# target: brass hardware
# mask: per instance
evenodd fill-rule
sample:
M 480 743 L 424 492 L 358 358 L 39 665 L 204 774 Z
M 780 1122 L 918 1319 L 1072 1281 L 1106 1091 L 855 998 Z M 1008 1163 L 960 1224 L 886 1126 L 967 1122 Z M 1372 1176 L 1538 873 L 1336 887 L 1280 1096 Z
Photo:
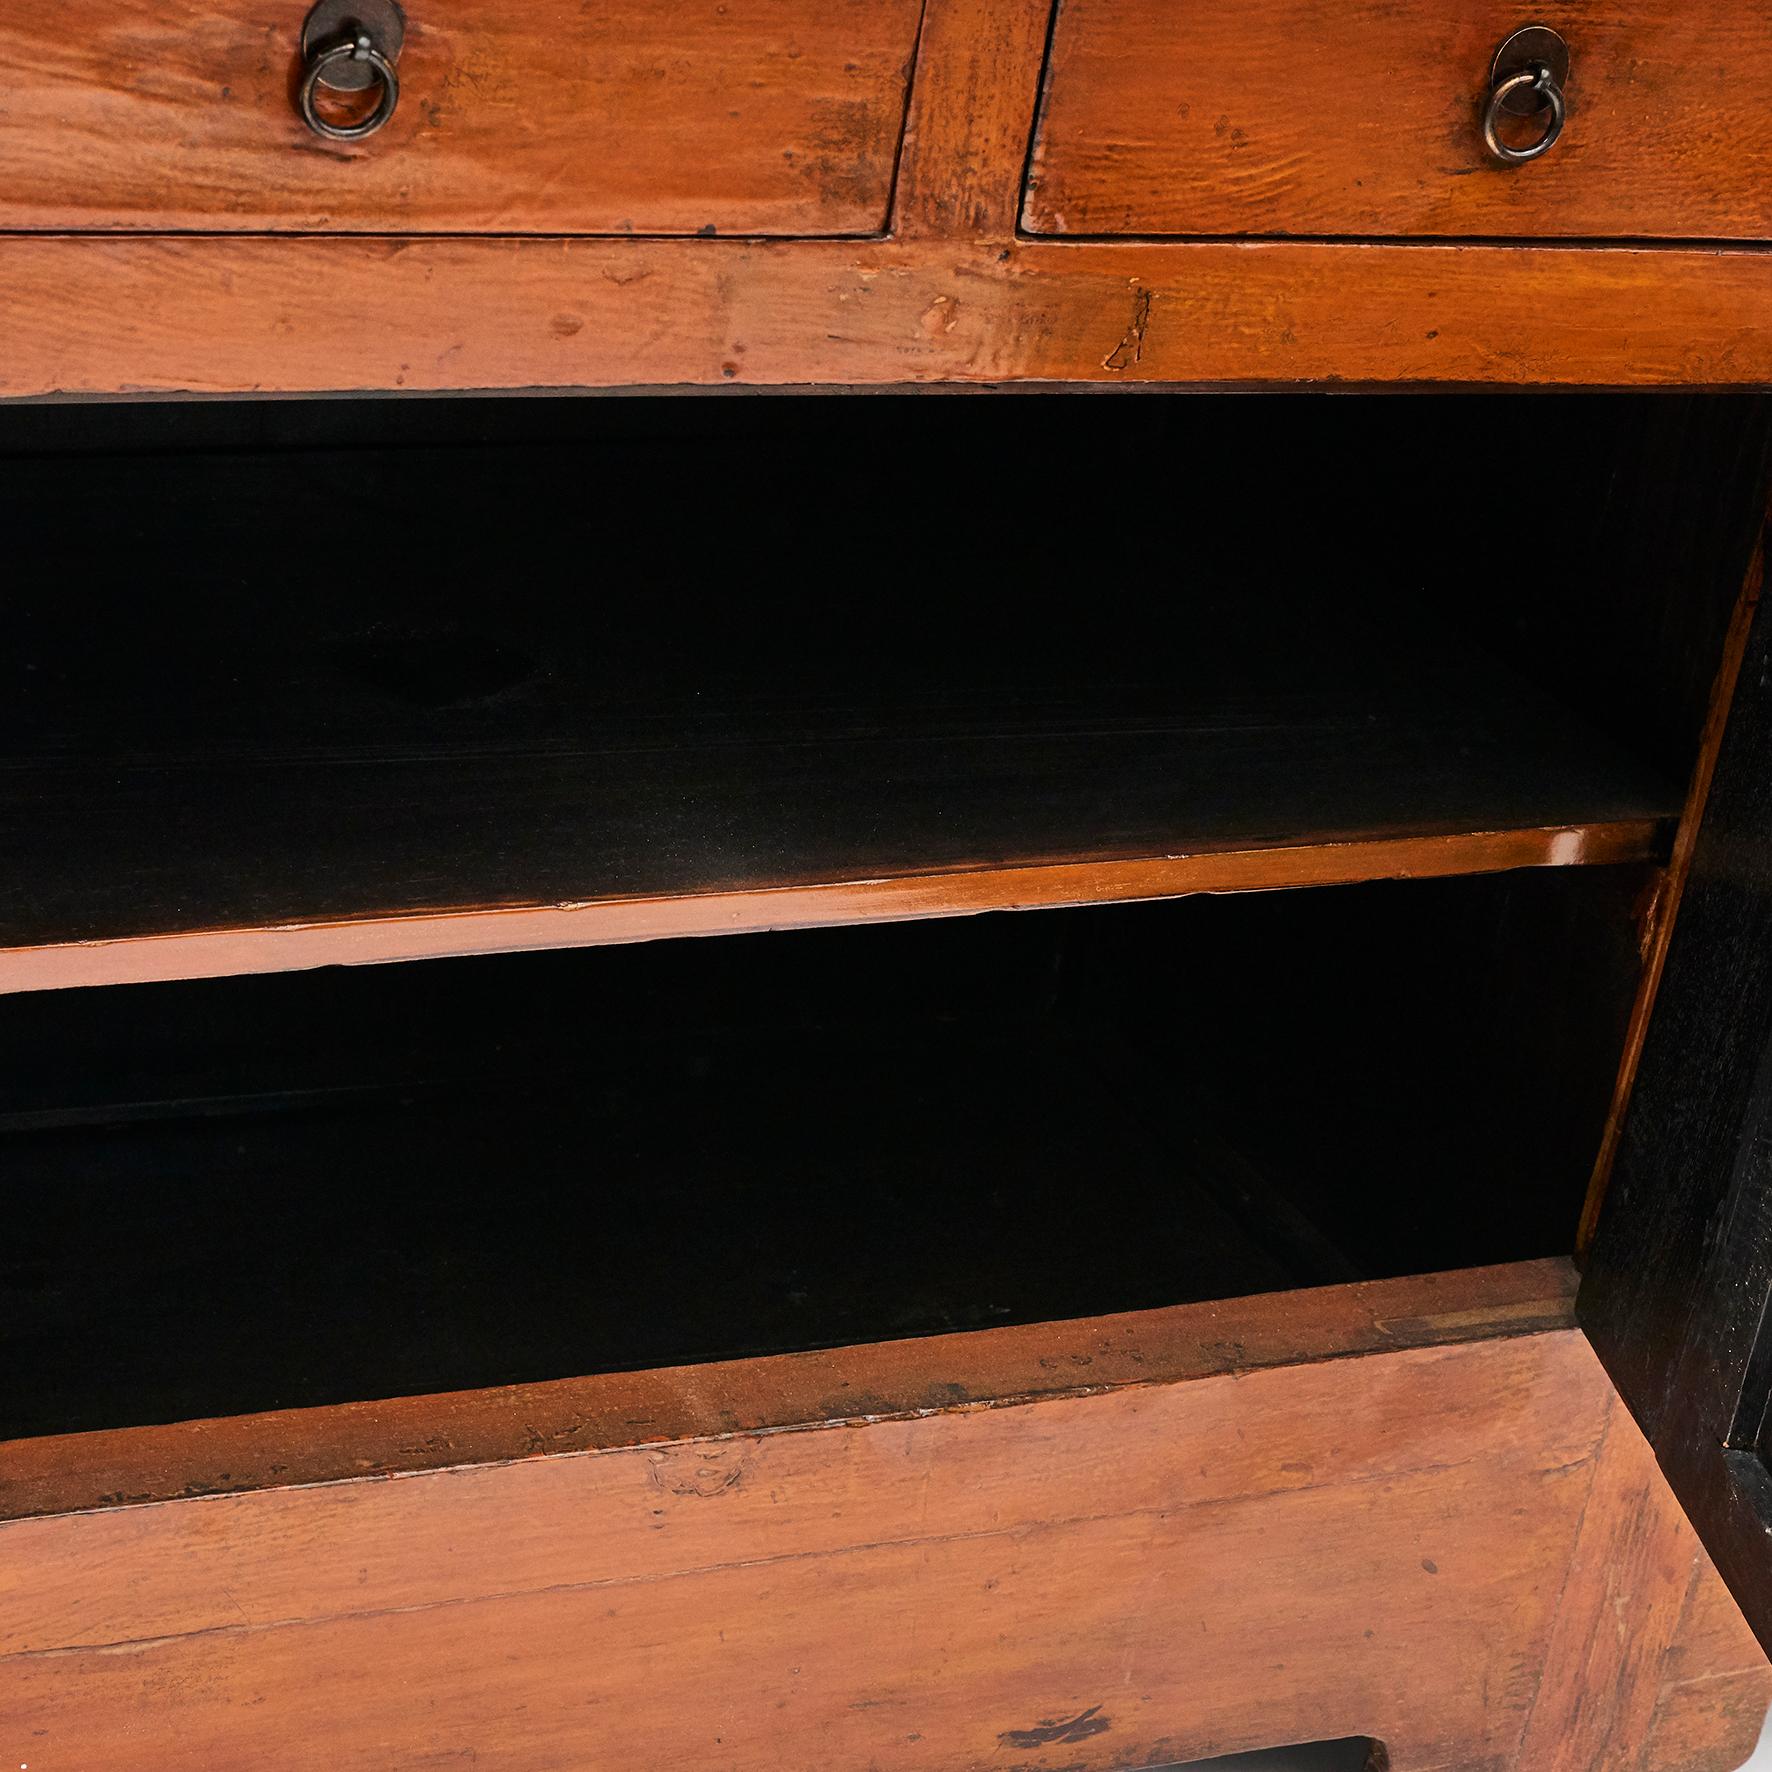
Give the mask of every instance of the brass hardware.
M 321 0 L 308 15 L 302 33 L 303 72 L 295 96 L 301 120 L 316 134 L 333 140 L 354 141 L 375 134 L 393 117 L 400 91 L 396 65 L 404 39 L 404 17 L 392 0 Z M 321 115 L 316 102 L 318 92 L 361 93 L 373 88 L 378 92 L 374 106 L 356 121 L 338 122 Z
M 1559 140 L 1566 120 L 1565 88 L 1570 74 L 1570 52 L 1559 32 L 1536 24 L 1513 33 L 1498 49 L 1492 62 L 1489 93 L 1483 110 L 1482 129 L 1485 148 L 1501 165 L 1520 165 L 1541 157 Z M 1545 122 L 1536 140 L 1520 148 L 1501 140 L 1500 123 L 1503 116 L 1522 117 L 1542 114 Z

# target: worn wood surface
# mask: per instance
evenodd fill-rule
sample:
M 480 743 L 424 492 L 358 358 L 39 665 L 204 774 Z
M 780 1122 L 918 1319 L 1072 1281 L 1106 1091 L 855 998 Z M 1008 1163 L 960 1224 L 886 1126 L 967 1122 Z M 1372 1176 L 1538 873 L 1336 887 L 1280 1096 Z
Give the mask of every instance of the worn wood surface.
M 1767 1680 L 1753 1647 L 1704 1616 L 1711 1680 L 1695 1689 L 1678 1657 L 1704 1570 L 1640 1454 L 1618 1467 L 1630 1429 L 1580 1337 L 1558 1326 L 1554 1272 L 1516 1270 L 1182 1312 L 510 1393 L 127 1436 L 49 1447 L 37 1500 L 66 1506 L 102 1470 L 127 1493 L 188 1493 L 249 1463 L 242 1492 L 16 1517 L 1 1526 L 0 1712 L 24 1759 L 158 1768 L 170 1744 L 203 1763 L 283 1768 L 420 1765 L 456 1756 L 507 1769 L 646 1762 L 771 1770 L 787 1759 L 921 1769 L 1145 1763 L 1329 1735 L 1373 1734 L 1403 1768 L 1546 1765 L 1534 1744 L 1578 1704 L 1584 1611 L 1616 1604 L 1668 1620 L 1628 1663 L 1628 1687 L 1560 1751 L 1558 1766 L 1659 1765 L 1658 1740 L 1721 1772 L 1749 1743 L 1738 1688 Z M 392 1482 L 353 1475 L 416 1463 Z M 1611 1559 L 1627 1541 L 1655 1554 Z
M 1495 48 L 1532 16 L 1510 0 L 1444 6 L 1432 0 L 1286 0 L 1263 6 L 1177 6 L 1166 0 L 1060 0 L 1029 187 L 1025 224 L 1037 233 L 1076 234 L 1759 239 L 1772 232 L 1772 196 L 1762 170 L 1772 156 L 1772 17 L 1750 0 L 1698 7 L 1661 0 L 1610 0 L 1604 7 L 1554 8 L 1548 18 L 1570 44 L 1569 119 L 1562 139 L 1538 162 L 1510 169 L 1489 160 L 1480 137 L 1480 114 Z
M 911 113 L 887 241 L 864 243 L 582 240 L 95 238 L 24 235 L 0 239 L 0 307 L 7 313 L 0 398 L 119 393 L 1040 383 L 1752 385 L 1772 381 L 1772 261 L 1748 250 L 1379 245 L 1074 243 L 1016 237 L 1015 219 L 1040 77 L 1049 0 L 929 0 L 912 86 Z M 319 171 L 365 172 L 316 148 Z M 1668 179 L 1684 156 L 1657 152 Z M 1757 105 L 1745 141 L 1764 128 Z M 12 115 L 34 100 L 15 90 Z
M 1669 1496 L 1648 1444 L 1613 1396 L 1546 1656 L 1544 1683 L 1520 1745 L 1521 1763 L 1553 1772 L 1628 1764 L 1651 1733 L 1663 1666 L 1682 1629 L 1698 1548 L 1691 1528 Z M 1737 1636 L 1711 1671 L 1720 1675 L 1755 1660 L 1739 1620 Z
M 1754 385 L 1772 382 L 1772 258 L 1749 252 L 1254 244 L 1086 246 L 1031 242 L 974 247 L 911 241 L 853 245 L 578 241 L 86 239 L 0 239 L 0 304 L 8 314 L 0 398 L 90 393 L 213 393 L 1042 382 L 1248 384 Z
M 1701 1548 L 1681 1625 L 1663 1663 L 1663 1683 L 1650 1726 L 1649 1763 L 1673 1767 L 1725 1764 L 1731 1757 L 1737 1760 L 1766 1718 L 1768 1703 L 1764 1668 L 1752 1633 L 1707 1554 Z
M 928 0 L 911 98 L 910 121 L 894 205 L 892 232 L 899 237 L 1007 243 L 1015 233 L 1051 15 L 1049 0 Z
M 398 113 L 376 137 L 347 145 L 311 135 L 291 106 L 304 5 L 284 6 L 262 17 L 176 0 L 83 0 L 59 7 L 54 30 L 13 9 L 0 19 L 0 165 L 0 229 L 555 234 L 863 234 L 885 225 L 922 0 L 606 0 L 567 9 L 546 0 L 509 0 L 495 8 L 438 0 L 409 5 Z

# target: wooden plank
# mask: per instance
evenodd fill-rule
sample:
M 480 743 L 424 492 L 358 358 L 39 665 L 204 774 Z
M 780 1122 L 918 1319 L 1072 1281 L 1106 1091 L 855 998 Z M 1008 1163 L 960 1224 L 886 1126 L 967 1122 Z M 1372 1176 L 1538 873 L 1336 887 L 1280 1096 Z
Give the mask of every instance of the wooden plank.
M 0 1520 L 506 1462 L 543 1453 L 576 1453 L 920 1416 L 933 1408 L 986 1407 L 1212 1377 L 1373 1353 L 1559 1330 L 1570 1323 L 1576 1275 L 1561 1259 L 1097 1317 L 1086 1324 L 1044 1323 L 747 1360 L 108 1432 L 14 1440 L 0 1444 Z
M 1682 1772 L 1733 1772 L 1752 1760 L 1767 1718 L 1768 1684 L 1762 1661 L 1745 1671 L 1725 1672 L 1666 1686 L 1659 1699 L 1643 1761 L 1646 1766 L 1677 1768 Z M 1706 1574 L 1718 1593 L 1727 1601 L 1727 1590 L 1706 1562 Z
M 307 131 L 291 104 L 305 6 L 285 7 L 262 23 L 185 0 L 80 0 L 63 6 L 49 35 L 16 12 L 0 20 L 0 161 L 7 166 L 0 229 L 555 234 L 867 234 L 885 225 L 922 0 L 611 0 L 565 9 L 549 0 L 509 0 L 494 9 L 444 0 L 409 7 L 398 112 L 381 133 L 355 144 L 323 140 Z
M 1566 1632 L 1564 1584 L 1589 1494 L 1608 1483 L 1600 1443 L 1611 1395 L 1582 1340 L 1539 1314 L 1543 1271 L 1401 1283 L 1104 1325 L 1059 1326 L 478 1399 L 276 1419 L 109 1440 L 108 1456 L 161 1483 L 182 1447 L 186 1477 L 242 1450 L 288 1448 L 309 1462 L 245 1492 L 12 1520 L 0 1528 L 7 1597 L 0 1714 L 43 1761 L 75 1753 L 121 1769 L 161 1765 L 169 1740 L 207 1764 L 369 1767 L 468 1757 L 513 1772 L 600 1760 L 772 1771 L 786 1759 L 935 1772 L 987 1766 L 1148 1764 L 1335 1734 L 1377 1735 L 1401 1769 L 1536 1765 L 1519 1750 L 1549 1646 Z M 446 1460 L 464 1408 L 490 1433 L 456 1449 L 495 1460 L 350 1481 L 374 1446 L 399 1462 Z M 71 1501 L 78 1444 L 62 1441 L 38 1465 Z M 1692 1580 L 1691 1561 L 1671 1575 L 1676 1617 Z M 574 1450 L 539 1455 L 556 1425 Z
M 1006 240 L 1013 236 L 1020 207 L 1028 144 L 1051 17 L 1051 0 L 936 0 L 926 10 L 892 230 L 899 238 Z
M 723 1749 L 715 1764 L 752 1765 L 800 1740 L 860 1764 L 875 1752 L 972 1764 L 1009 1732 L 1101 1704 L 1122 1738 L 1154 1746 L 1187 1706 L 1202 1734 L 1248 1727 L 1246 1694 L 1199 1703 L 1273 1628 L 1274 1582 L 1249 1571 L 1292 1567 L 1305 1576 L 1309 1612 L 1335 1615 L 1297 1678 L 1318 1699 L 1366 1628 L 1386 1639 L 1324 1713 L 1393 1695 L 1383 1664 L 1404 1651 L 1404 1633 L 1353 1598 L 1401 1576 L 1406 1609 L 1447 1604 L 1424 1559 L 1445 1565 L 1497 1662 L 1545 1629 L 1551 1592 L 1522 1608 L 1517 1588 L 1532 1560 L 1565 1554 L 1597 1426 L 1577 1342 L 1564 1331 L 1513 1342 L 1498 1368 L 1479 1349 L 1403 1354 L 1404 1367 L 1362 1378 L 1362 1360 L 1179 1383 L 1122 1382 L 1101 1395 L 1076 1394 L 1093 1335 L 1083 1326 L 1054 1346 L 1068 1391 L 1032 1408 L 952 1407 L 860 1425 L 821 1426 L 817 1403 L 800 1431 L 522 1461 L 366 1485 L 348 1483 L 13 1523 L 0 1536 L 14 1630 L 0 1665 L 0 1711 L 21 1724 L 125 1757 L 174 1730 L 210 1757 L 383 1753 L 384 1759 L 470 1746 L 519 1766 L 570 1755 L 579 1728 L 621 1757 Z M 314 1733 L 300 1689 L 345 1678 L 344 1653 L 370 1656 L 381 1672 L 356 1686 L 349 1725 Z M 1537 1497 L 1536 1521 L 1475 1555 L 1466 1543 L 1495 1489 Z M 457 1703 L 463 1648 L 489 1636 L 507 1646 Z M 69 1611 L 71 1567 L 92 1568 L 105 1599 L 85 1617 Z M 656 1702 L 637 1708 L 634 1675 L 671 1644 Z M 1230 1556 L 1244 1560 L 1247 1612 L 1211 1573 Z M 922 1677 L 945 1664 L 944 1698 L 905 1718 Z M 911 1356 L 924 1387 L 946 1391 L 941 1348 Z M 1471 1443 L 1534 1448 L 1531 1457 L 1472 1463 Z M 1491 1728 L 1470 1681 L 1453 1726 Z M 870 1349 L 849 1354 L 852 1393 L 873 1389 Z M 1176 1668 L 1173 1643 L 1198 1638 L 1203 1607 L 1218 1627 Z M 144 1679 L 172 1700 L 143 1732 Z M 725 1404 L 718 1381 L 747 1385 L 742 1366 L 713 1376 L 704 1410 Z M 495 1743 L 470 1721 L 482 1707 L 507 1718 Z M 842 1647 L 867 1616 L 875 1622 L 869 1656 Z M 1174 1570 L 1172 1580 L 1133 1579 L 1129 1557 Z M 1341 1432 L 1354 1385 L 1368 1432 Z M 1045 1671 L 1056 1683 L 1037 1700 L 1012 1690 Z M 1150 1638 L 1128 1636 L 1131 1615 L 1148 1607 Z M 1082 1681 L 1111 1685 L 1065 1710 Z M 1330 1523 L 1350 1506 L 1356 1516 L 1345 1539 Z M 213 1713 L 204 1691 L 238 1701 Z
M 1772 258 L 1751 251 L 1253 244 L 1083 246 L 1026 241 L 972 248 L 916 242 L 834 246 L 721 242 L 122 239 L 0 239 L 0 306 L 8 314 L 0 397 L 705 386 L 992 384 L 1049 381 L 1197 384 L 1752 386 L 1772 382 Z
M 346 1583 L 330 1521 L 265 1522 L 285 1542 L 325 1531 L 334 1591 L 306 1614 L 282 1577 L 243 1558 L 216 1596 L 239 1595 L 242 1612 L 203 1627 L 82 1642 L 54 1630 L 47 1651 L 0 1657 L 0 1695 L 13 1728 L 46 1759 L 89 1753 L 123 1772 L 161 1764 L 169 1741 L 209 1764 L 365 1768 L 459 1757 L 507 1769 L 556 1768 L 598 1756 L 764 1772 L 809 1755 L 883 1768 L 1110 1765 L 1127 1750 L 1147 1763 L 1350 1731 L 1375 1718 L 1398 1766 L 1499 1761 L 1524 1698 L 1516 1671 L 1541 1649 L 1587 1472 L 1420 1471 L 1212 1505 L 1152 1502 L 1096 1478 L 1094 1498 L 1041 1482 L 1026 1496 L 1011 1473 L 1049 1443 L 1036 1417 L 992 1422 L 993 1477 L 977 1493 L 996 1519 L 948 1530 L 957 1467 L 940 1435 L 916 1426 L 868 1430 L 849 1458 L 822 1474 L 777 1457 L 704 1475 L 636 1461 L 607 1499 L 581 1484 L 552 1508 L 512 1493 L 487 1508 L 452 1507 L 424 1532 L 410 1519 L 350 1545 L 360 1566 Z M 777 1550 L 716 1493 L 723 1478 L 771 1484 L 781 1518 L 836 1509 L 847 1539 L 828 1549 L 787 1536 Z M 1145 1464 L 1161 1455 L 1149 1429 L 1168 1427 L 1168 1445 L 1211 1458 L 1224 1437 L 1157 1410 L 1130 1439 L 1099 1416 L 1055 1408 L 1054 1431 L 1099 1432 L 1105 1449 Z M 609 1576 L 607 1552 L 561 1532 L 568 1518 L 611 1520 L 653 1518 L 656 1573 Z M 456 1591 L 435 1601 L 405 1599 L 375 1564 L 451 1549 Z M 726 1516 L 715 1560 L 688 1566 L 668 1551 L 689 1510 Z M 548 1537 L 551 1581 L 512 1589 L 511 1543 Z M 1426 1650 L 1459 1668 L 1459 1689 L 1403 1665 Z M 143 1567 L 142 1547 L 109 1555 L 105 1594 Z M 885 1536 L 862 1535 L 855 1491 L 873 1491 Z M 505 1547 L 487 1558 L 461 1554 L 471 1536 Z M 1310 1431 L 1296 1413 L 1269 1411 L 1273 1427 Z M 1265 1671 L 1259 1706 L 1246 1679 L 1251 1664 Z M 64 1532 L 63 1568 L 86 1567 Z M 29 1569 L 50 1547 L 19 1548 Z M 239 1540 L 237 1520 L 210 1524 Z M 127 1613 L 104 1628 L 137 1630 Z
M 1501 167 L 1486 155 L 1479 126 L 1495 49 L 1528 18 L 1511 0 L 1480 0 L 1450 8 L 1430 0 L 1288 0 L 1262 7 L 1178 7 L 1163 0 L 1060 0 L 1029 187 L 1025 224 L 1036 233 L 1075 234 L 1761 239 L 1772 232 L 1772 205 L 1761 170 L 1772 155 L 1772 19 L 1748 0 L 1697 8 L 1655 0 L 1623 0 L 1550 18 L 1570 45 L 1569 122 L 1556 147 L 1530 166 Z
M 277 972 L 318 967 L 626 943 L 689 936 L 783 930 L 1280 888 L 1477 874 L 1529 867 L 1620 864 L 1654 859 L 1662 852 L 1667 827 L 1654 819 L 1507 831 L 1383 839 L 1030 867 L 1013 866 L 663 898 L 613 899 L 572 904 L 228 928 L 0 949 L 0 993 Z

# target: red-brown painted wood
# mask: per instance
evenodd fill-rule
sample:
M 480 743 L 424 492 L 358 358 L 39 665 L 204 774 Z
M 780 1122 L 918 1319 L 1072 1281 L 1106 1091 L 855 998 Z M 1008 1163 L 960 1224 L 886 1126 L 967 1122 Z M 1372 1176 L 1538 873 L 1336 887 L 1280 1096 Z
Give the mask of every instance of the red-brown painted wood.
M 599 0 L 566 8 L 546 0 L 505 0 L 495 8 L 448 0 L 409 0 L 396 115 L 376 136 L 347 145 L 311 134 L 292 107 L 305 0 L 259 12 L 215 9 L 186 0 L 72 0 L 47 21 L 17 9 L 0 18 L 0 229 L 261 232 L 832 235 L 878 232 L 886 219 L 922 0 Z
M 1394 878 L 1432 878 L 1526 867 L 1612 864 L 1655 859 L 1662 847 L 1663 828 L 1653 819 L 1556 828 L 1383 839 L 1042 866 L 1007 866 L 662 898 L 609 899 L 580 903 L 245 927 L 0 949 L 0 993 L 292 970 L 312 967 L 620 943 L 677 937 L 966 915 L 995 909 L 1049 907 Z
M 1497 46 L 1537 15 L 1512 0 L 1477 0 L 1452 7 L 1426 0 L 1284 0 L 1260 6 L 1178 6 L 1170 0 L 1060 0 L 1026 206 L 1025 225 L 1042 234 L 1762 239 L 1772 231 L 1772 18 L 1750 0 L 1695 7 L 1668 0 L 1609 0 L 1605 6 L 1542 9 L 1569 44 L 1568 120 L 1561 139 L 1538 161 L 1515 167 L 1496 164 L 1483 147 L 1479 119 Z M 1519 140 L 1537 139 L 1522 121 Z

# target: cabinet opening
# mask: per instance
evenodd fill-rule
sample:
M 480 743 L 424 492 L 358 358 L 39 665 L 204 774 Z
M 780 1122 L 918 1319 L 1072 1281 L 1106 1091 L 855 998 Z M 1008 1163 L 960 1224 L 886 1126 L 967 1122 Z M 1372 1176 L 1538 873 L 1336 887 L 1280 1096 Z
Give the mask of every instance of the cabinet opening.
M 547 1379 L 1104 1313 L 1568 1253 L 1606 1122 L 1657 904 L 1751 549 L 1768 407 L 1750 399 L 1148 399 L 511 402 L 0 412 L 0 495 L 18 545 L 0 708 L 0 1142 L 9 1224 L 0 1252 L 0 1436 L 23 1436 Z M 1511 462 L 1547 429 L 1558 435 L 1522 511 Z
M 21 996 L 0 1017 L 0 1146 L 10 1224 L 0 1257 L 0 1359 L 15 1377 L 0 1405 L 0 1438 L 549 1379 L 1104 1313 L 1567 1253 L 1604 1113 L 1635 976 L 1631 899 L 1639 869 L 1548 871 L 306 973 Z

